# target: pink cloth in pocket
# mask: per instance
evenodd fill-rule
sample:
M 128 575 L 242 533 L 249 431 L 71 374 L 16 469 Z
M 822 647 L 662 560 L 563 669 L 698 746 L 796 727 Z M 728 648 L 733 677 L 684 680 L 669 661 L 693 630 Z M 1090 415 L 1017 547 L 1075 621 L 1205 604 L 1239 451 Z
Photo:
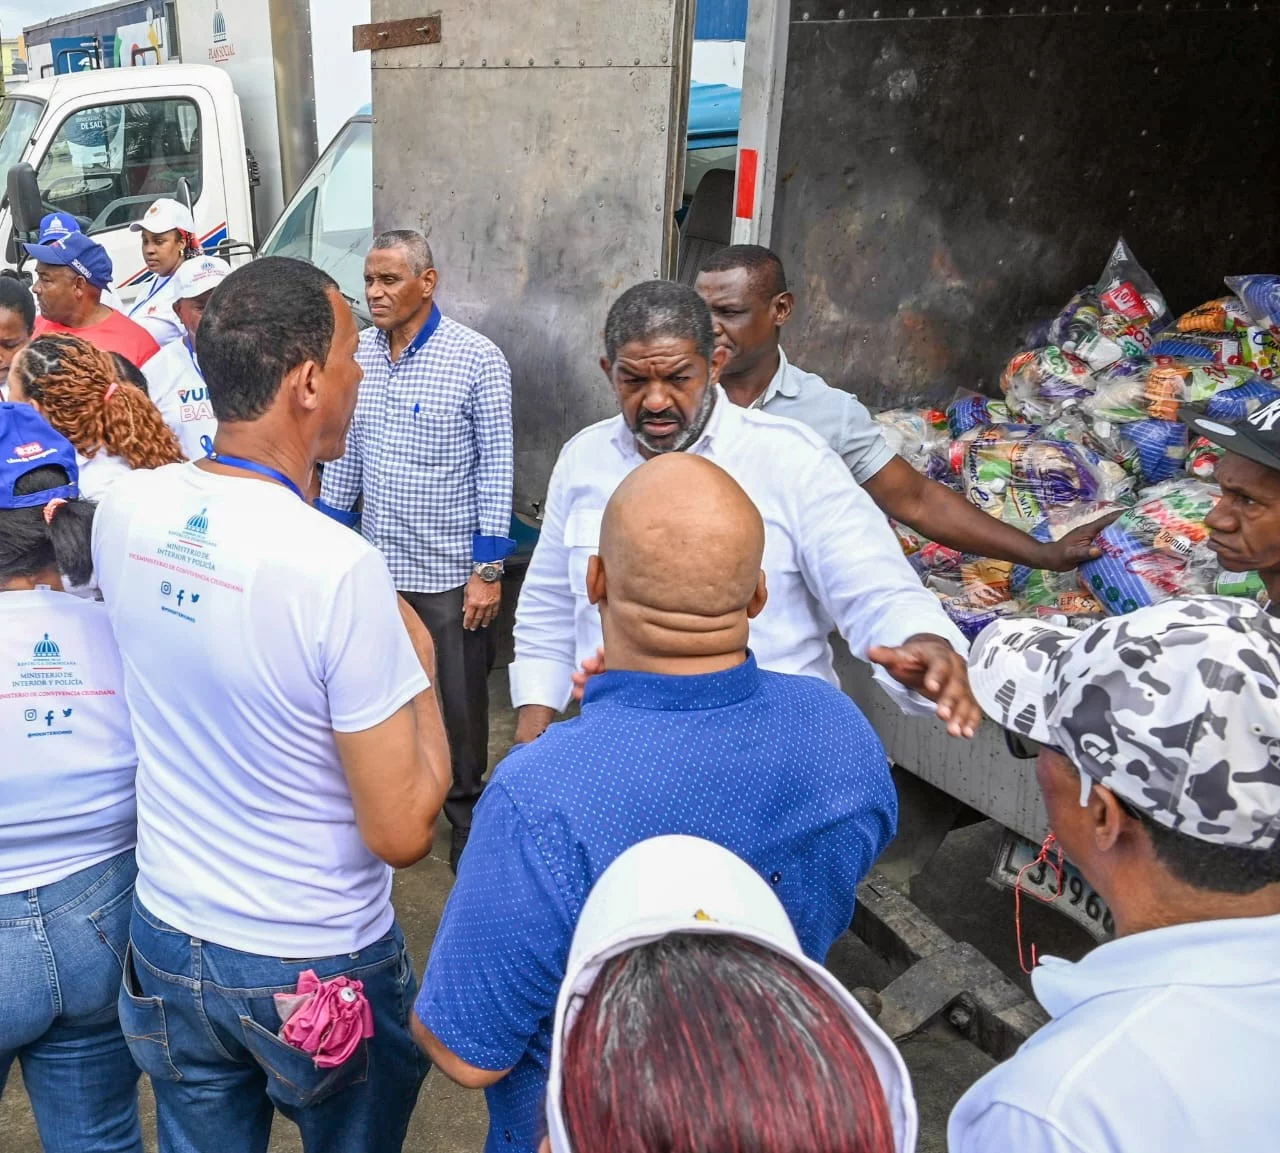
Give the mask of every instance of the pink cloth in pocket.
M 300 974 L 296 993 L 274 994 L 276 1009 L 283 1023 L 279 1036 L 289 1044 L 312 1055 L 316 1068 L 331 1068 L 343 1064 L 355 1051 L 361 1040 L 374 1036 L 373 1014 L 360 982 L 341 975 L 322 982 L 312 970 L 305 970 Z

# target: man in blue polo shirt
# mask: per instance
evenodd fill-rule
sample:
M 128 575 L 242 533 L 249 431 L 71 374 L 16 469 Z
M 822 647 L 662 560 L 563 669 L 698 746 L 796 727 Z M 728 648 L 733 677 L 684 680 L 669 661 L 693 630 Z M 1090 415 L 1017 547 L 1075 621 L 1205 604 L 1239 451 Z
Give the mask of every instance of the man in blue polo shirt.
M 765 606 L 764 523 L 750 499 L 729 475 L 704 457 L 675 452 L 645 463 L 623 480 L 605 509 L 598 556 L 591 558 L 584 580 L 602 618 L 606 671 L 587 682 L 580 718 L 554 725 L 502 762 L 476 810 L 472 835 L 441 924 L 416 1006 L 415 1037 L 445 1074 L 466 1087 L 487 1087 L 491 1125 L 486 1150 L 531 1153 L 538 1147 L 554 1008 L 577 918 L 594 882 L 621 851 L 652 836 L 684 833 L 717 842 L 749 862 L 775 888 L 808 955 L 820 962 L 851 920 L 856 886 L 896 830 L 896 798 L 882 745 L 854 703 L 822 679 L 761 671 L 747 648 L 749 621 Z

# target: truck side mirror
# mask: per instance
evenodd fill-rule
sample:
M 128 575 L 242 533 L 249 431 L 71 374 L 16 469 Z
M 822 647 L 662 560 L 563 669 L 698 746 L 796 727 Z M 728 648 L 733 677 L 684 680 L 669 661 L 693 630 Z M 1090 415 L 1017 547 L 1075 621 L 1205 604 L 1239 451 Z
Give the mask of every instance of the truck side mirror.
M 20 234 L 38 234 L 43 211 L 43 207 L 33 167 L 27 163 L 20 163 L 10 168 L 7 177 L 7 196 L 13 218 L 14 232 Z

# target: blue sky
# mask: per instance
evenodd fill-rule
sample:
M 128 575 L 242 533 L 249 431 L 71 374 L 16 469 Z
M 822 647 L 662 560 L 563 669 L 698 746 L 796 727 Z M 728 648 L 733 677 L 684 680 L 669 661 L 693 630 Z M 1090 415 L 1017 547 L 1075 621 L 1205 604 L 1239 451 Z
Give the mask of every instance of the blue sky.
M 0 0 L 0 29 L 6 37 L 16 36 L 24 26 L 36 23 L 54 16 L 97 6 L 95 0 Z

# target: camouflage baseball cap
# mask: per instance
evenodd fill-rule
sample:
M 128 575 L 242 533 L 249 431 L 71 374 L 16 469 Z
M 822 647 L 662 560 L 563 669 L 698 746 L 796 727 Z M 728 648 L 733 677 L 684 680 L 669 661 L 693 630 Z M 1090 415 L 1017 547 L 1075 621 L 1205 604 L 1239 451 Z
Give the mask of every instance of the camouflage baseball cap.
M 971 687 L 984 710 L 1005 728 L 1061 750 L 1079 770 L 1161 824 L 1207 842 L 1269 850 L 1280 834 L 1280 623 L 1254 602 L 1237 598 L 1183 597 L 1107 619 L 1081 633 L 1034 620 L 1006 619 L 993 623 L 975 640 L 970 657 Z

